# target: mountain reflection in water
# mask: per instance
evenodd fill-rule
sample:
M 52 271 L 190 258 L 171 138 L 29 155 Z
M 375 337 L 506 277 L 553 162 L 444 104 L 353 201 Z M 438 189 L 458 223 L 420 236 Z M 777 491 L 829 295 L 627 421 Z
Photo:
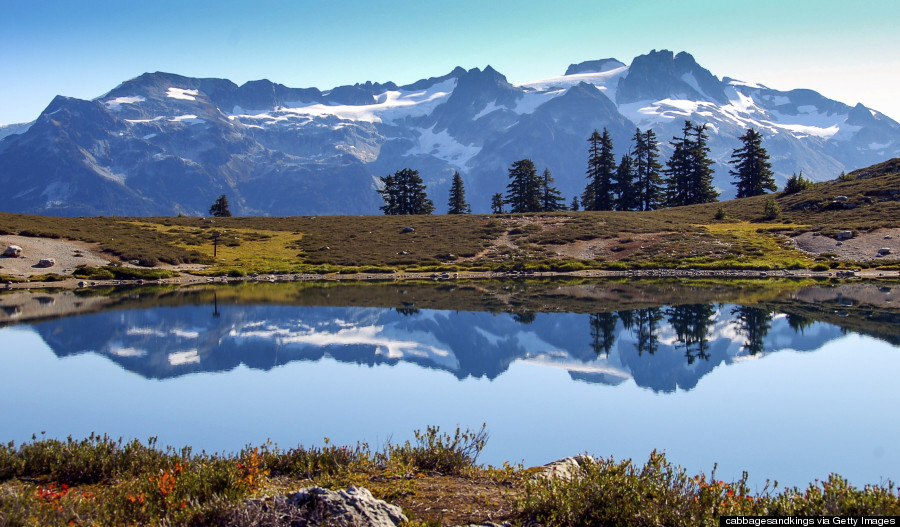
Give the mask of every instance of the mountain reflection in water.
M 383 441 L 429 425 L 478 427 L 484 421 L 493 435 L 481 461 L 538 464 L 585 451 L 640 461 L 653 449 L 665 450 L 672 460 L 690 470 L 708 470 L 718 462 L 721 477 L 736 478 L 745 469 L 758 484 L 768 477 L 799 486 L 835 470 L 858 484 L 897 477 L 899 421 L 892 407 L 900 393 L 893 378 L 900 367 L 900 315 L 892 283 L 830 283 L 747 281 L 725 283 L 540 281 L 520 282 L 334 284 L 330 283 L 247 284 L 173 289 L 131 289 L 98 294 L 87 291 L 0 294 L 0 327 L 4 342 L 42 340 L 48 351 L 33 343 L 0 348 L 0 367 L 8 378 L 0 390 L 0 412 L 4 417 L 3 440 L 22 440 L 44 429 L 56 438 L 97 432 L 143 438 L 158 435 L 164 443 L 228 451 L 271 438 L 283 446 L 316 443 L 326 436 L 336 441 Z
M 368 365 L 406 363 L 446 371 L 461 379 L 468 377 L 497 378 L 517 360 L 565 370 L 574 380 L 615 385 L 632 378 L 637 385 L 659 392 L 690 389 L 716 367 L 786 349 L 801 351 L 814 350 L 850 331 L 867 332 L 866 322 L 877 328 L 877 336 L 896 345 L 900 339 L 900 315 L 892 307 L 893 289 L 882 285 L 856 285 L 840 287 L 772 288 L 742 289 L 689 287 L 663 305 L 646 305 L 665 297 L 667 288 L 685 287 L 674 284 L 621 284 L 548 282 L 527 286 L 496 283 L 493 290 L 480 283 L 449 288 L 430 285 L 375 285 L 299 288 L 286 298 L 280 290 L 292 285 L 251 284 L 245 286 L 131 295 L 98 312 L 33 323 L 35 329 L 59 357 L 94 351 L 147 378 L 170 378 L 190 373 L 228 371 L 240 365 L 265 370 L 294 361 L 317 361 L 327 356 L 342 362 Z M 459 310 L 455 302 L 465 292 L 492 298 L 507 293 L 507 311 L 499 311 L 496 305 L 472 303 L 469 310 Z M 359 307 L 387 302 L 385 291 L 402 300 L 398 307 Z M 328 306 L 324 300 L 350 292 L 346 306 Z M 39 295 L 36 301 L 41 307 L 52 303 L 50 295 Z M 732 303 L 742 297 L 757 298 L 752 306 Z M 550 312 L 530 311 L 528 301 L 533 300 Z M 675 303 L 700 298 L 717 301 Z M 417 298 L 430 307 L 417 308 Z M 265 298 L 283 298 L 272 303 Z

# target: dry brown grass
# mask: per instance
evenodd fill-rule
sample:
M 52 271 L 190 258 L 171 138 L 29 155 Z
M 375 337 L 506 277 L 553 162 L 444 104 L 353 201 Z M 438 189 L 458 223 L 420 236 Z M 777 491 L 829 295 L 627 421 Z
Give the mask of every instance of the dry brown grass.
M 900 225 L 900 159 L 852 173 L 842 181 L 822 182 L 795 194 L 775 194 L 722 202 L 644 212 L 566 212 L 526 215 L 357 216 L 205 218 L 56 218 L 0 213 L 0 233 L 78 240 L 98 244 L 104 251 L 123 260 L 144 259 L 151 262 L 213 264 L 213 272 L 329 272 L 367 268 L 364 272 L 384 272 L 393 269 L 441 269 L 470 268 L 493 269 L 542 268 L 546 269 L 679 267 L 772 269 L 813 266 L 816 258 L 784 245 L 785 237 L 811 231 L 830 236 L 843 229 L 861 233 Z M 765 221 L 765 202 L 774 199 L 781 211 L 777 219 Z M 220 253 L 213 259 L 213 235 L 218 233 Z M 720 208 L 726 217 L 716 220 Z M 835 201 L 835 196 L 846 196 L 847 200 Z

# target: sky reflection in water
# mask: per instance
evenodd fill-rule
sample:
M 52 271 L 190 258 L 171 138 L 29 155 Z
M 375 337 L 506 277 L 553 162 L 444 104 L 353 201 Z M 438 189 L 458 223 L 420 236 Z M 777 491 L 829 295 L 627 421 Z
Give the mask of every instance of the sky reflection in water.
M 158 435 L 160 443 L 226 452 L 271 439 L 283 447 L 320 445 L 324 436 L 341 445 L 365 440 L 376 448 L 387 440 L 402 441 L 427 425 L 477 427 L 486 422 L 492 436 L 480 461 L 497 465 L 504 460 L 534 465 L 582 452 L 644 461 L 653 449 L 665 450 L 669 459 L 694 472 L 718 466 L 717 476 L 730 480 L 748 469 L 752 483 L 761 486 L 767 478 L 798 486 L 836 471 L 858 485 L 900 479 L 899 422 L 896 411 L 900 349 L 889 343 L 808 319 L 798 333 L 796 319 L 772 312 L 762 324 L 765 333 L 751 338 L 735 317 L 742 314 L 731 304 L 695 304 L 703 324 L 690 326 L 706 336 L 694 343 L 672 309 L 664 306 L 652 332 L 654 349 L 647 351 L 646 327 L 635 322 L 635 311 L 597 318 L 596 314 L 562 313 L 527 315 L 463 311 L 256 305 L 217 306 L 207 304 L 108 311 L 0 329 L 0 367 L 4 380 L 0 389 L 0 440 L 28 441 L 33 433 L 80 438 L 95 432 L 140 439 Z

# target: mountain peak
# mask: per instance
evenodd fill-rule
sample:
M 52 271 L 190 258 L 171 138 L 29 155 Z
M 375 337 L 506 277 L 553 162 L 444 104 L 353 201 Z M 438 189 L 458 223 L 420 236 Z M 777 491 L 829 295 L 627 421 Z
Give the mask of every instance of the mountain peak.
M 625 66 L 625 64 L 614 58 L 608 58 L 604 59 L 594 60 L 569 65 L 565 73 L 566 76 L 582 73 L 601 73 Z
M 636 57 L 632 62 L 627 76 L 620 79 L 616 94 L 617 103 L 621 104 L 649 100 L 676 99 L 698 101 L 712 101 L 725 104 L 728 99 L 724 91 L 725 85 L 707 70 L 701 67 L 689 53 L 681 52 L 676 55 L 670 50 L 652 50 L 650 53 Z

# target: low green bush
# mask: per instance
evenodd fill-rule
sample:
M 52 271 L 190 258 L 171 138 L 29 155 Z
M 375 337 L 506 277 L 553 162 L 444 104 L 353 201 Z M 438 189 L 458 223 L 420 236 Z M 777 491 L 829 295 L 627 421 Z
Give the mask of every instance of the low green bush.
M 578 471 L 572 478 L 536 478 L 526 483 L 524 495 L 517 504 L 522 518 L 541 525 L 567 526 L 602 525 L 653 526 L 663 525 L 675 527 L 718 526 L 720 516 L 761 516 L 784 515 L 821 516 L 852 515 L 896 515 L 900 510 L 900 503 L 893 485 L 853 487 L 842 477 L 832 474 L 827 481 L 812 483 L 806 489 L 788 488 L 777 494 L 777 482 L 767 484 L 758 492 L 752 492 L 747 484 L 747 474 L 735 482 L 716 481 L 714 473 L 689 476 L 684 469 L 668 462 L 664 454 L 654 451 L 645 465 L 636 465 L 630 460 L 618 462 L 612 459 L 597 459 L 583 458 Z
M 387 458 L 409 465 L 417 470 L 438 472 L 444 474 L 459 474 L 474 465 L 488 438 L 487 425 L 482 425 L 481 429 L 474 431 L 457 428 L 453 437 L 445 433 L 441 433 L 439 427 L 429 426 L 424 433 L 418 430 L 414 431 L 415 443 L 408 441 L 401 445 L 387 445 L 385 454 Z

